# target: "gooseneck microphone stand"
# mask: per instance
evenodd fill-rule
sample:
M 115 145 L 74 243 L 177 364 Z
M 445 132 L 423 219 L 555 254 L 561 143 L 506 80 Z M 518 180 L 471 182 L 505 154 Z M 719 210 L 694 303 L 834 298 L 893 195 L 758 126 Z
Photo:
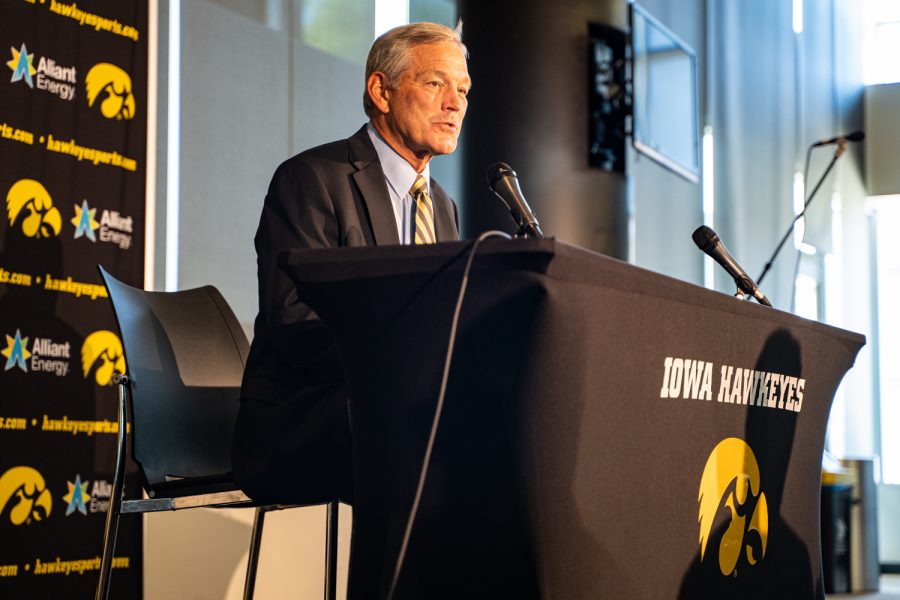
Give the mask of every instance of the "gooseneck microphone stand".
M 793 231 L 794 226 L 800 218 L 804 216 L 807 209 L 813 199 L 837 161 L 846 150 L 848 142 L 846 139 L 842 139 L 837 142 L 837 148 L 832 159 L 826 169 L 821 176 L 816 185 L 805 201 L 803 208 L 795 217 L 790 224 L 775 249 L 772 255 L 765 265 L 760 275 L 756 280 L 757 285 L 760 286 L 764 278 L 771 268 L 774 261 L 787 240 Z M 808 148 L 806 162 L 808 171 L 808 166 L 811 152 L 815 145 L 813 145 Z

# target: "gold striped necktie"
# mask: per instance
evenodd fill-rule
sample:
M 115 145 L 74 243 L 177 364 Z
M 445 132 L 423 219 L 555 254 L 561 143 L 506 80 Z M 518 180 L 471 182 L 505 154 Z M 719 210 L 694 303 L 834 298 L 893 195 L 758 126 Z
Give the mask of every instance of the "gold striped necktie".
M 427 191 L 427 186 L 424 177 L 418 175 L 410 191 L 415 204 L 414 221 L 414 244 L 426 244 L 435 243 L 434 218 L 432 201 Z

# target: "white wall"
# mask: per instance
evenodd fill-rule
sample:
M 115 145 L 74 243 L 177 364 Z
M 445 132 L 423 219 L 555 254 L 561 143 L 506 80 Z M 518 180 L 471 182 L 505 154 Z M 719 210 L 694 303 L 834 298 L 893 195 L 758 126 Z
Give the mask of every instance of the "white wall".
M 308 46 L 290 34 L 289 26 L 279 30 L 205 0 L 183 2 L 182 29 L 181 172 L 179 288 L 210 284 L 217 286 L 243 323 L 251 323 L 257 312 L 256 267 L 253 240 L 267 186 L 277 165 L 302 149 L 351 135 L 366 121 L 361 102 L 364 56 L 355 64 Z M 292 18 L 288 3 L 284 3 L 283 23 Z
M 144 599 L 238 600 L 242 598 L 254 509 L 196 509 L 171 513 L 148 514 L 145 523 L 145 546 Z M 276 600 L 319 599 L 323 597 L 325 544 L 325 507 L 305 507 L 267 513 L 254 598 L 258 600 Z M 340 515 L 337 598 L 345 598 L 349 550 L 351 510 L 342 504 Z
M 900 131 L 900 84 L 887 84 L 867 87 L 865 92 L 866 130 L 865 154 L 866 158 L 866 182 L 870 196 L 900 194 Z M 881 562 L 900 564 L 900 493 L 900 485 L 880 485 L 879 490 L 879 535 Z M 891 431 L 891 427 L 884 427 L 885 432 Z
M 301 4 L 290 0 L 244 3 L 241 13 L 209 0 L 181 1 L 181 99 L 179 236 L 178 287 L 182 289 L 213 283 L 221 292 L 249 333 L 257 310 L 256 267 L 252 241 L 266 189 L 276 166 L 298 150 L 352 134 L 365 120 L 361 105 L 363 65 L 352 63 L 307 46 L 289 35 L 292 8 Z M 253 509 L 199 510 L 149 515 L 145 519 L 144 596 L 148 600 L 187 598 L 198 600 L 241 599 L 253 516 Z M 257 600 L 321 598 L 324 584 L 325 507 L 310 507 L 272 513 L 267 517 L 257 584 Z M 167 115 L 168 19 L 169 2 L 160 1 L 160 105 L 158 129 L 157 231 L 155 287 L 162 290 L 165 280 Z M 345 595 L 351 511 L 342 505 L 339 544 L 339 598 Z
M 869 195 L 879 195 L 900 194 L 900 83 L 868 86 L 865 93 L 866 125 L 866 173 Z

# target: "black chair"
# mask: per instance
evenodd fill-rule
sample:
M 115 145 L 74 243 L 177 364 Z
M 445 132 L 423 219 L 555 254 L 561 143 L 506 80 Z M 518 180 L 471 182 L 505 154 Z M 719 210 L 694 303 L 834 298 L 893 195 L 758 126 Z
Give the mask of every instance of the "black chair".
M 117 374 L 113 381 L 118 385 L 119 404 L 117 453 L 112 494 L 105 527 L 102 562 L 95 600 L 106 600 L 110 584 L 112 562 L 120 514 L 140 513 L 201 507 L 256 506 L 244 593 L 244 599 L 252 598 L 266 511 L 290 507 L 285 505 L 258 506 L 237 487 L 231 473 L 231 439 L 239 404 L 239 388 L 249 348 L 246 336 L 221 294 L 212 286 L 176 292 L 150 292 L 128 286 L 98 267 L 107 289 L 119 327 L 124 348 L 127 374 Z M 337 500 L 327 503 L 325 598 L 335 599 L 338 520 Z M 138 467 L 148 499 L 123 500 L 126 425 L 131 425 L 132 456 Z

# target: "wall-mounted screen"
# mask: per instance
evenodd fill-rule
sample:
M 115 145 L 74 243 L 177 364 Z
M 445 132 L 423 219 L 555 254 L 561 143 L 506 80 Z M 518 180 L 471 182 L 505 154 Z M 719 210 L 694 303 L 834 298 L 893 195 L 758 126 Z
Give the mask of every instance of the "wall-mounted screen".
M 626 120 L 630 113 L 629 97 L 627 91 L 627 36 L 625 32 L 607 25 L 591 23 L 589 27 L 588 65 L 588 96 L 589 118 L 588 142 L 589 148 L 588 160 L 590 165 L 608 171 L 625 172 L 627 131 Z
M 691 181 L 699 182 L 699 142 L 696 53 L 637 4 L 631 4 L 633 122 L 633 145 L 637 150 Z

